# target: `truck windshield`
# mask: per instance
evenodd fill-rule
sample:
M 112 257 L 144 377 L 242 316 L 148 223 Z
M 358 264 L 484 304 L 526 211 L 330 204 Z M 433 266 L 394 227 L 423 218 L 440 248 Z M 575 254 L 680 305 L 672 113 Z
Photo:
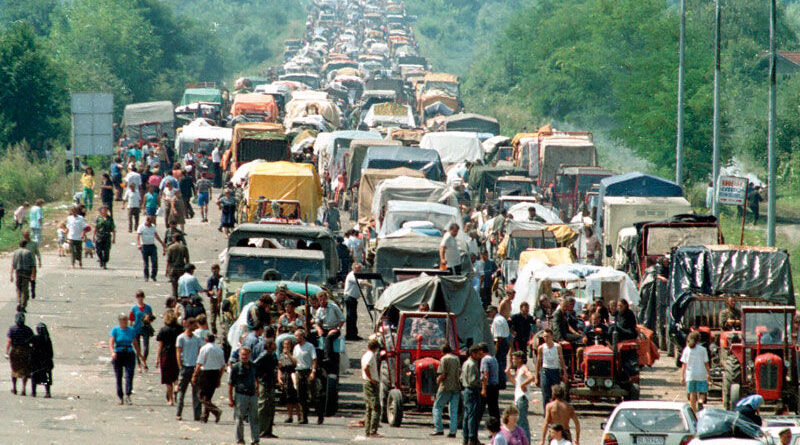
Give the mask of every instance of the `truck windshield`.
M 432 317 L 428 318 L 420 317 L 409 317 L 404 320 L 401 341 L 401 349 L 416 349 L 417 341 L 417 337 L 422 337 L 421 350 L 439 350 L 447 341 L 454 350 L 455 348 L 452 332 L 447 318 L 441 317 Z
M 575 181 L 575 176 L 567 175 L 559 175 L 557 178 L 556 189 L 556 193 L 561 194 L 571 194 L 574 189 Z
M 264 272 L 269 269 L 275 269 L 280 273 L 283 280 L 294 281 L 303 281 L 308 274 L 310 283 L 325 283 L 325 273 L 322 261 L 296 258 L 255 257 L 239 256 L 230 256 L 226 276 L 229 280 L 242 281 L 261 280 Z

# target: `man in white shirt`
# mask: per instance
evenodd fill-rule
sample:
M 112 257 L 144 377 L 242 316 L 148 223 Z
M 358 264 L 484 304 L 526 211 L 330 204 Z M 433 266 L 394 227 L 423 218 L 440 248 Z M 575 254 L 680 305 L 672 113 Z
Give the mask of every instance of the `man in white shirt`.
M 487 314 L 491 320 L 491 332 L 494 340 L 496 353 L 495 356 L 498 362 L 498 367 L 500 371 L 499 376 L 499 385 L 500 389 L 504 389 L 506 385 L 506 377 L 504 371 L 506 369 L 507 357 L 509 349 L 509 343 L 510 331 L 507 320 L 500 314 L 495 306 L 489 306 L 487 309 Z
M 142 178 L 136 167 L 134 166 L 127 174 L 124 179 L 126 189 L 133 185 L 135 186 L 135 190 L 141 194 Z
M 79 214 L 76 208 L 72 208 L 70 216 L 69 215 L 66 220 L 67 234 L 67 239 L 70 245 L 70 249 L 72 254 L 71 259 L 72 267 L 75 267 L 76 260 L 82 269 L 82 253 L 83 241 L 85 238 L 85 230 L 87 225 L 82 215 Z
M 370 283 L 358 280 L 355 275 L 361 272 L 363 267 L 359 262 L 355 262 L 345 279 L 344 288 L 346 311 L 346 340 L 358 341 L 363 339 L 358 335 L 357 322 L 358 300 L 361 296 L 360 285 L 372 286 Z
M 383 437 L 377 433 L 380 417 L 378 369 L 377 364 L 377 353 L 380 348 L 380 343 L 374 339 L 369 341 L 367 350 L 363 355 L 361 359 L 361 375 L 363 382 L 363 388 L 365 404 L 365 418 L 364 423 L 366 430 L 366 437 Z
M 132 233 L 134 227 L 138 227 L 139 225 L 140 211 L 142 199 L 142 195 L 138 192 L 136 184 L 130 183 L 123 196 L 123 208 L 128 208 L 128 219 L 129 233 Z
M 215 336 L 212 334 L 207 334 L 205 339 L 206 343 L 200 348 L 192 380 L 192 384 L 198 387 L 200 400 L 203 406 L 203 412 L 201 418 L 202 422 L 207 422 L 210 414 L 215 415 L 215 422 L 219 422 L 221 415 L 221 411 L 213 402 L 213 396 L 216 389 L 220 384 L 225 365 L 224 351 L 219 346 L 215 344 Z
M 453 222 L 443 237 L 440 244 L 439 253 L 441 264 L 446 265 L 446 268 L 450 270 L 452 274 L 459 275 L 461 274 L 460 254 L 456 240 L 459 230 L 459 225 Z
M 310 387 L 316 375 L 317 360 L 316 351 L 313 345 L 305 341 L 306 332 L 302 329 L 295 330 L 295 345 L 293 349 L 293 356 L 297 363 L 296 367 L 296 371 L 298 375 L 298 399 L 302 409 L 303 415 L 302 419 L 299 423 L 304 424 L 308 424 L 308 419 L 310 395 Z M 322 419 L 322 413 L 318 412 L 319 419 Z
M 362 240 L 358 236 L 358 232 L 354 230 L 351 230 L 348 237 L 345 239 L 344 243 L 350 250 L 353 257 L 356 262 L 363 260 L 363 244 Z
M 212 165 L 214 177 L 214 187 L 218 188 L 221 187 L 222 183 L 221 181 L 222 177 L 220 166 L 222 159 L 222 155 L 220 145 L 216 145 L 211 154 Z M 220 144 L 222 143 L 220 140 Z
M 200 349 L 202 342 L 199 337 L 194 336 L 193 332 L 196 327 L 196 323 L 194 318 L 188 318 L 185 322 L 185 331 L 176 338 L 176 355 L 180 372 L 180 377 L 178 385 L 177 400 L 177 420 L 181 421 L 185 395 L 190 383 L 192 387 L 192 400 L 194 420 L 200 421 L 202 413 L 202 405 L 198 396 L 198 388 L 193 378 Z
M 140 225 L 137 231 L 137 245 L 142 254 L 144 265 L 144 276 L 146 282 L 150 277 L 155 282 L 158 269 L 157 249 L 155 243 L 157 241 L 165 248 L 164 242 L 161 239 L 156 230 L 153 216 L 146 216 L 142 225 Z M 151 266 L 149 270 L 148 264 Z

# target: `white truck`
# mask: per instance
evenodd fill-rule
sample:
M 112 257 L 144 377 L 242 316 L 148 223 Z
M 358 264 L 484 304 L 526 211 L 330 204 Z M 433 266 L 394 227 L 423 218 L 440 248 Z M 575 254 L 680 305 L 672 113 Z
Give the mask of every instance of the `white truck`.
M 611 196 L 604 198 L 602 212 L 602 233 L 601 231 L 603 265 L 612 266 L 614 255 L 618 247 L 620 231 L 633 226 L 636 223 L 650 221 L 662 221 L 677 215 L 692 213 L 691 204 L 684 197 L 645 197 Z

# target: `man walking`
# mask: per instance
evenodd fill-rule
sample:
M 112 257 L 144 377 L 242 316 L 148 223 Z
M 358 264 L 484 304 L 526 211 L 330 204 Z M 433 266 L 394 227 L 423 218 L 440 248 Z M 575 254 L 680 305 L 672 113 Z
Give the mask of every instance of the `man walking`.
M 449 344 L 444 344 L 441 349 L 443 356 L 440 361 L 437 371 L 437 377 L 438 389 L 433 407 L 433 414 L 434 432 L 430 434 L 433 436 L 444 436 L 442 418 L 442 413 L 445 405 L 449 404 L 449 429 L 448 438 L 455 438 L 457 429 L 458 409 L 460 398 L 460 361 L 458 357 L 452 353 L 452 349 Z
M 480 362 L 481 382 L 481 407 L 480 412 L 482 413 L 485 407 L 491 417 L 500 417 L 499 404 L 499 380 L 500 368 L 497 359 L 491 355 L 487 344 L 481 342 L 479 345 L 482 353 L 482 357 Z
M 363 340 L 358 334 L 357 323 L 358 300 L 362 294 L 359 287 L 361 284 L 369 285 L 369 283 L 361 282 L 356 278 L 355 274 L 360 273 L 363 267 L 360 263 L 354 263 L 351 270 L 345 279 L 344 288 L 346 311 L 346 339 L 352 341 Z
M 279 438 L 273 432 L 275 409 L 275 402 L 274 398 L 277 376 L 276 376 L 278 361 L 275 353 L 276 347 L 274 340 L 268 337 L 264 342 L 264 352 L 258 355 L 255 360 L 257 374 L 258 388 L 258 402 L 259 436 L 263 438 Z
M 520 305 L 520 312 L 511 317 L 509 326 L 514 340 L 514 351 L 521 351 L 527 355 L 527 347 L 535 321 L 530 314 L 530 306 L 528 302 L 522 302 Z
M 206 424 L 211 413 L 215 416 L 215 422 L 219 422 L 221 415 L 221 411 L 213 402 L 213 396 L 216 389 L 220 384 L 225 365 L 224 351 L 215 343 L 215 336 L 209 333 L 206 337 L 206 344 L 199 351 L 196 365 L 192 379 L 192 384 L 199 388 L 199 395 L 203 408 L 201 419 Z
M 180 377 L 178 389 L 177 413 L 176 416 L 178 421 L 182 420 L 182 414 L 184 403 L 185 394 L 190 383 L 192 387 L 192 401 L 194 418 L 195 422 L 201 420 L 202 411 L 201 413 L 202 406 L 198 394 L 198 388 L 196 384 L 192 383 L 192 379 L 195 369 L 201 344 L 201 339 L 192 333 L 196 327 L 196 323 L 194 318 L 187 318 L 185 321 L 185 331 L 176 339 L 176 352 Z
M 293 349 L 293 356 L 297 363 L 296 368 L 298 379 L 298 397 L 302 410 L 303 417 L 299 424 L 308 424 L 310 389 L 311 384 L 315 377 L 317 362 L 316 350 L 313 345 L 305 341 L 306 332 L 302 329 L 295 330 L 295 345 Z
M 459 231 L 459 227 L 456 223 L 452 223 L 443 237 L 441 241 L 439 249 L 440 263 L 446 267 L 452 274 L 459 275 L 461 274 L 460 254 L 456 239 Z
M 579 445 L 580 435 L 580 422 L 572 406 L 563 400 L 564 396 L 564 387 L 559 384 L 552 386 L 552 401 L 545 406 L 543 427 L 540 445 L 544 445 L 548 426 L 557 425 L 563 426 L 564 439 L 571 440 L 569 424 L 571 420 L 575 425 L 576 434 L 572 444 Z
M 542 401 L 544 409 L 551 398 L 551 391 L 554 386 L 560 386 L 562 376 L 565 375 L 566 366 L 564 361 L 563 354 L 560 344 L 554 342 L 553 331 L 546 328 L 543 332 L 544 343 L 538 346 L 537 357 L 536 371 L 534 375 L 534 384 L 541 387 L 542 395 Z
M 141 194 L 138 191 L 135 184 L 131 183 L 129 187 L 126 190 L 123 196 L 123 209 L 127 207 L 128 213 L 128 232 L 131 233 L 134 227 L 138 227 L 139 223 L 142 198 Z
M 153 216 L 146 216 L 143 224 L 138 227 L 137 232 L 137 245 L 142 254 L 144 266 L 144 277 L 146 282 L 150 278 L 156 282 L 157 269 L 158 265 L 157 250 L 155 243 L 158 241 L 164 249 L 165 246 L 159 235 L 157 234 Z
M 193 264 L 189 263 L 184 266 L 184 273 L 178 280 L 178 289 L 177 293 L 179 298 L 199 296 L 200 292 L 205 291 L 194 274 L 196 268 Z
M 85 230 L 87 225 L 83 217 L 78 211 L 77 207 L 72 207 L 70 216 L 66 218 L 67 235 L 67 239 L 70 245 L 72 269 L 75 267 L 76 260 L 82 269 L 82 261 L 83 241 L 85 237 Z
M 506 318 L 500 314 L 494 306 L 487 307 L 487 313 L 491 321 L 491 331 L 496 351 L 495 355 L 498 366 L 501 371 L 498 383 L 500 389 L 505 389 L 506 384 L 506 380 L 504 372 L 507 362 L 507 357 L 509 349 L 509 342 L 510 330 Z M 498 412 L 495 417 L 500 417 Z
M 217 332 L 217 319 L 220 312 L 220 302 L 222 297 L 221 278 L 220 268 L 219 264 L 212 264 L 211 269 L 212 275 L 207 279 L 206 292 L 210 301 L 210 317 L 211 321 L 210 324 L 211 330 L 216 336 Z
M 373 339 L 368 342 L 368 348 L 361 358 L 361 375 L 363 382 L 363 389 L 365 404 L 365 418 L 364 422 L 366 430 L 366 437 L 375 437 L 377 438 L 384 437 L 377 432 L 380 420 L 379 383 L 377 379 L 379 378 L 377 363 L 377 354 L 380 348 L 380 344 L 377 340 Z
M 244 438 L 243 423 L 246 418 L 250 426 L 252 444 L 259 444 L 259 425 L 257 420 L 258 398 L 256 394 L 257 390 L 256 370 L 250 361 L 251 349 L 243 345 L 239 350 L 239 356 L 240 360 L 232 365 L 228 388 L 229 402 L 229 407 L 235 407 L 236 427 L 236 438 L 237 444 L 245 444 Z
M 41 243 L 43 222 L 43 214 L 42 205 L 44 204 L 44 200 L 38 199 L 30 209 L 29 214 L 29 226 L 31 238 L 30 243 L 35 244 L 35 248 L 31 249 L 38 260 L 38 266 L 41 267 L 41 255 L 38 248 Z
M 184 273 L 186 265 L 190 262 L 188 249 L 180 240 L 180 236 L 176 234 L 170 241 L 171 243 L 166 249 L 166 269 L 165 274 L 170 280 L 172 287 L 172 296 L 177 299 L 179 297 L 178 290 L 178 281 Z
M 24 239 L 19 242 L 19 248 L 14 251 L 12 258 L 12 265 L 10 279 L 13 283 L 16 277 L 16 289 L 18 305 L 17 306 L 17 312 L 25 312 L 30 294 L 31 282 L 35 281 L 37 269 L 35 259 L 33 253 L 26 247 L 28 242 Z
M 462 443 L 469 445 L 479 445 L 478 436 L 478 427 L 482 413 L 480 409 L 480 401 L 481 381 L 479 368 L 479 364 L 482 357 L 481 350 L 476 344 L 469 348 L 469 359 L 462 365 L 460 378 L 463 389 L 462 393 L 464 409 L 462 431 Z

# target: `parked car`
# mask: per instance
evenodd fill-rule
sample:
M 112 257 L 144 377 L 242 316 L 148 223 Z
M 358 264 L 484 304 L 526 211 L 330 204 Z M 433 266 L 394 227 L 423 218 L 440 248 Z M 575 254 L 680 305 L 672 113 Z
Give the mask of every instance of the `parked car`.
M 680 402 L 652 401 L 633 401 L 620 403 L 611 414 L 608 420 L 603 426 L 603 445 L 685 445 L 691 441 L 695 435 L 697 418 L 688 403 Z

